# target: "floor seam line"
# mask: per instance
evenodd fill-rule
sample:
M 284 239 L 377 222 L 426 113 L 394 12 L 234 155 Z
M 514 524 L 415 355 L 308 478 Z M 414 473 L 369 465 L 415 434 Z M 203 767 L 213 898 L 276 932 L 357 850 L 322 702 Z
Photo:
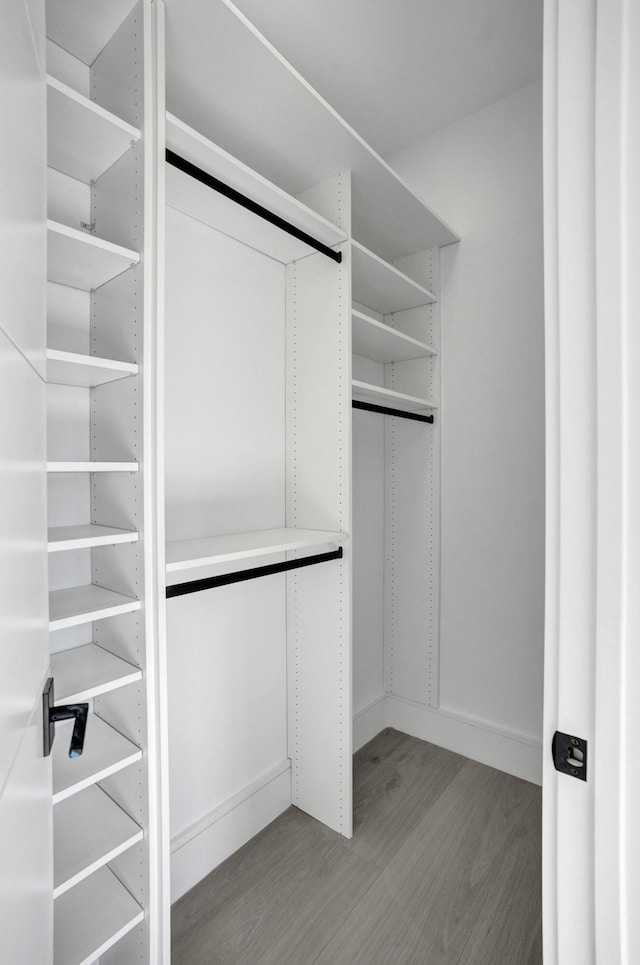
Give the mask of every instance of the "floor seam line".
M 372 888 L 383 874 L 385 869 L 380 869 L 378 874 L 374 877 L 370 884 L 355 905 L 351 909 L 341 922 L 337 926 L 318 953 L 309 965 L 314 965 L 318 960 L 338 932 L 346 923 L 357 910 L 364 900 Z

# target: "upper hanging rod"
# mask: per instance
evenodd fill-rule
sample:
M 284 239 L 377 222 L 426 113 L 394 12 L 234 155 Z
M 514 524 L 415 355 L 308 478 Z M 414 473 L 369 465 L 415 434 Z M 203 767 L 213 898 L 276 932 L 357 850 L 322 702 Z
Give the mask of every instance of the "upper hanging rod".
M 277 227 L 307 244 L 338 263 L 342 262 L 342 253 L 334 250 L 266 208 L 174 152 L 166 148 L 166 161 L 188 175 L 221 194 Z
M 424 415 L 417 413 L 386 407 L 364 402 L 353 400 L 352 407 L 401 418 L 433 424 L 434 422 L 434 415 Z
M 282 562 L 253 568 L 187 582 L 166 586 L 166 598 L 170 598 L 183 595 L 270 575 L 331 560 L 343 558 L 343 549 L 341 545 L 337 550 Z

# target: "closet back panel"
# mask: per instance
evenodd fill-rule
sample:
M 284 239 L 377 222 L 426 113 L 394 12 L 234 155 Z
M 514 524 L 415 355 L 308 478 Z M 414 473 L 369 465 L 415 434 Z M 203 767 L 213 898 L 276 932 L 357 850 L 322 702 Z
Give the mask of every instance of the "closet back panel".
M 285 523 L 285 269 L 281 264 L 170 208 L 167 212 L 166 336 L 166 531 L 168 540 L 282 527 Z M 168 600 L 169 719 L 172 840 L 286 760 L 286 601 L 284 576 L 276 576 Z

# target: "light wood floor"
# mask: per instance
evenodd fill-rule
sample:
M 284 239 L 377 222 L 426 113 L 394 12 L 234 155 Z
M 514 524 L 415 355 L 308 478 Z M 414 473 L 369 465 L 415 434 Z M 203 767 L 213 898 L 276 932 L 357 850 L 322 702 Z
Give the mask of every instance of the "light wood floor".
M 176 903 L 173 909 L 173 965 L 541 965 L 541 788 L 388 728 L 355 755 L 355 832 L 350 842 L 292 807 Z

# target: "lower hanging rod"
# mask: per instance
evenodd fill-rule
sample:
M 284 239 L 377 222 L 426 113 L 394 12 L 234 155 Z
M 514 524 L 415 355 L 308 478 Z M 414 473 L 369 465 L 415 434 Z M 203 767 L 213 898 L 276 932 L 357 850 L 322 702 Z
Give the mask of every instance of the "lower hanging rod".
M 417 413 L 377 405 L 356 400 L 352 400 L 352 407 L 365 410 L 410 420 L 433 424 L 434 420 L 434 415 L 424 415 Z
M 302 230 L 236 190 L 181 156 L 166 148 L 166 161 L 186 174 L 226 197 L 282 230 L 320 252 L 338 263 L 342 263 L 342 253 L 334 250 Z
M 239 571 L 172 585 L 166 587 L 166 599 L 206 590 L 217 587 L 245 581 L 316 564 L 342 558 L 344 548 L 340 547 L 336 550 L 325 553 Z

